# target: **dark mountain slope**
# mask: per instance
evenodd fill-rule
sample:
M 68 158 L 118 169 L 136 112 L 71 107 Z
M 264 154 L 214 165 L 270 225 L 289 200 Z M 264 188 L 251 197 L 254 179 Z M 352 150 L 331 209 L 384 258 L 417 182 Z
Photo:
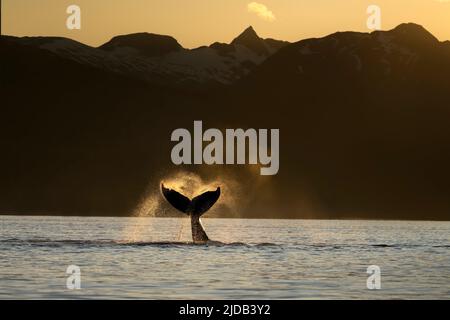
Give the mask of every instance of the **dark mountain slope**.
M 301 186 L 309 194 L 312 202 L 319 204 L 325 213 L 322 217 L 379 217 L 449 219 L 450 171 L 446 165 L 450 160 L 450 81 L 450 57 L 446 43 L 441 43 L 419 25 L 403 24 L 391 31 L 368 34 L 351 32 L 337 33 L 321 39 L 309 39 L 287 46 L 270 58 L 239 84 L 239 89 L 235 97 L 240 102 L 236 107 L 243 122 L 250 122 L 259 111 L 258 122 L 280 127 L 282 131 L 282 171 L 277 178 L 285 203 L 294 203 Z
M 140 131 L 146 129 L 151 137 L 154 127 L 146 125 L 146 121 L 158 122 L 158 110 L 164 107 L 162 89 L 149 87 L 139 81 L 119 76 L 63 59 L 47 51 L 19 45 L 2 37 L 0 45 L 1 100 L 2 112 L 0 123 L 0 142 L 2 153 L 0 161 L 0 211 L 4 213 L 108 214 L 123 214 L 133 209 L 149 179 L 135 168 L 143 170 L 155 163 L 150 152 L 146 150 L 145 141 L 139 141 Z
M 88 55 L 77 55 L 79 44 L 71 42 L 70 50 L 63 50 L 67 42 L 59 42 L 57 51 L 4 37 L 0 41 L 0 100 L 4 113 L 0 127 L 1 159 L 0 212 L 72 214 L 130 215 L 149 185 L 158 188 L 160 180 L 178 170 L 170 161 L 170 133 L 177 128 L 191 128 L 193 120 L 203 120 L 205 128 L 281 128 L 280 173 L 273 177 L 260 177 L 257 170 L 244 166 L 182 167 L 188 171 L 201 173 L 205 178 L 234 177 L 233 194 L 239 201 L 240 214 L 246 217 L 382 218 L 399 219 L 450 219 L 450 171 L 447 166 L 450 161 L 450 81 L 450 50 L 447 42 L 441 43 L 419 25 L 407 24 L 390 31 L 369 34 L 349 32 L 337 33 L 321 39 L 309 39 L 285 46 L 258 66 L 253 64 L 249 75 L 234 86 L 202 87 L 192 91 L 190 86 L 168 86 L 146 81 L 131 74 L 117 73 L 99 64 L 103 57 L 92 59 L 92 48 L 81 49 Z M 238 51 L 230 45 L 217 45 L 229 53 L 214 49 L 218 56 Z M 240 46 L 238 52 L 248 52 Z
M 161 85 L 182 88 L 203 88 L 229 85 L 246 75 L 254 68 L 287 43 L 271 39 L 264 40 L 258 36 L 252 28 L 245 30 L 232 44 L 223 44 L 215 43 L 209 47 L 205 46 L 193 50 L 185 49 L 173 37 L 146 33 L 139 33 L 117 36 L 98 48 L 91 47 L 70 39 L 58 37 L 10 37 L 9 40 L 18 44 L 46 50 L 64 59 L 71 60 L 80 64 L 123 76 L 139 79 L 153 85 Z
M 111 51 L 123 48 L 129 48 L 137 50 L 141 54 L 152 57 L 155 56 L 162 56 L 170 53 L 179 51 L 183 49 L 181 45 L 173 38 L 169 36 L 165 36 L 147 33 L 137 33 L 135 34 L 116 36 L 108 42 L 99 47 L 101 50 Z

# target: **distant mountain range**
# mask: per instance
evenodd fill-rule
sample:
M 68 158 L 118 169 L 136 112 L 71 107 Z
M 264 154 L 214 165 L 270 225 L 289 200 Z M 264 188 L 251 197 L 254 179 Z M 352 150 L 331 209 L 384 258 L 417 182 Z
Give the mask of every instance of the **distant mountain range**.
M 2 109 L 0 120 L 0 212 L 7 213 L 101 215 L 129 215 L 151 188 L 157 190 L 160 180 L 180 169 L 197 173 L 209 180 L 226 179 L 234 189 L 227 190 L 239 209 L 218 205 L 216 214 L 224 216 L 302 218 L 450 219 L 450 41 L 441 42 L 421 26 L 412 23 L 400 25 L 392 30 L 368 33 L 338 32 L 322 38 L 302 40 L 294 43 L 262 38 L 250 27 L 229 44 L 217 43 L 191 50 L 182 48 L 173 37 L 142 33 L 115 37 L 97 49 L 69 39 L 49 37 L 0 37 L 0 98 Z M 170 133 L 178 127 L 190 128 L 194 120 L 203 120 L 205 126 L 219 128 L 279 128 L 281 133 L 280 173 L 268 180 L 255 175 L 251 168 L 243 166 L 197 166 L 175 167 L 170 160 Z
M 153 83 L 177 85 L 219 84 L 231 84 L 247 74 L 271 55 L 287 44 L 287 42 L 270 39 L 261 39 L 251 26 L 240 35 L 229 44 L 217 42 L 209 46 L 205 46 L 191 50 L 183 48 L 173 37 L 147 33 L 140 33 L 118 36 L 97 48 L 94 48 L 66 38 L 42 37 L 8 38 L 16 43 L 50 51 L 64 59 L 69 59 L 81 64 L 91 66 L 127 76 L 135 77 Z

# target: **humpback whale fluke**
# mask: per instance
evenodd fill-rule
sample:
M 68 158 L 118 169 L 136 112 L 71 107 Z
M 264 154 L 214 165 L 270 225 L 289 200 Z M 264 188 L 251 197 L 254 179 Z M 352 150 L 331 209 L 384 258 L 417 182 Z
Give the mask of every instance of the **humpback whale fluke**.
M 165 188 L 164 184 L 161 184 L 162 193 L 166 199 L 173 207 L 182 212 L 189 215 L 191 218 L 191 223 L 192 235 L 194 243 L 203 243 L 208 241 L 209 239 L 200 221 L 200 217 L 212 207 L 218 201 L 221 191 L 219 186 L 216 191 L 208 191 L 196 197 L 191 200 L 187 197 L 172 189 Z

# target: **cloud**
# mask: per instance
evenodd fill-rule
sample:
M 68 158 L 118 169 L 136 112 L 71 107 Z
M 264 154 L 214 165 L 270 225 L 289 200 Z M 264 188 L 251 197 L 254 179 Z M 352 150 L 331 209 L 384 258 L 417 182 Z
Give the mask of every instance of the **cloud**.
M 263 4 L 255 2 L 252 2 L 248 4 L 248 11 L 257 15 L 262 19 L 267 21 L 272 22 L 276 20 L 276 18 L 272 11 L 271 11 Z

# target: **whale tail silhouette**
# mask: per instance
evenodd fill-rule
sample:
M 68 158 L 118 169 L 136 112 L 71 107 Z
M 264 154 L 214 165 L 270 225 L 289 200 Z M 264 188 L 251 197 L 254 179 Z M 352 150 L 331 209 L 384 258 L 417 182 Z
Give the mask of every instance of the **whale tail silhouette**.
M 208 241 L 209 239 L 201 223 L 200 217 L 212 207 L 218 200 L 221 192 L 220 187 L 215 191 L 208 191 L 192 199 L 192 200 L 178 192 L 171 189 L 165 188 L 164 184 L 161 185 L 162 192 L 167 201 L 175 208 L 191 217 L 191 223 L 192 235 L 194 243 L 203 243 Z

